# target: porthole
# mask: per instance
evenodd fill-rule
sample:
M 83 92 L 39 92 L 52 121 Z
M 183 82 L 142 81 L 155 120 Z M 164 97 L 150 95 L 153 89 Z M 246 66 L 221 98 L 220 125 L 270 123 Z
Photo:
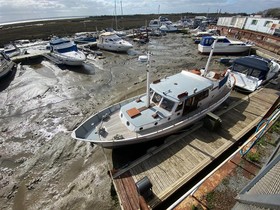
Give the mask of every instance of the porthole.
M 143 127 L 140 127 L 139 129 L 140 131 L 143 130 Z
M 180 112 L 178 112 L 177 114 L 179 117 L 180 113 Z
M 157 125 L 158 123 L 159 122 L 155 122 L 154 125 Z
M 170 118 L 169 116 L 168 120 L 172 119 Z
M 121 112 L 121 117 L 122 119 L 123 115 Z
M 130 123 L 128 121 L 126 122 L 127 126 L 130 126 Z

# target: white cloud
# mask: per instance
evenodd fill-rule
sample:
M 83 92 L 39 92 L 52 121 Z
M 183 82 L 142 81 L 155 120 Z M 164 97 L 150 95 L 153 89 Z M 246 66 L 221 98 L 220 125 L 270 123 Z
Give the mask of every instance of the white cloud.
M 215 12 L 220 9 L 224 12 L 239 12 L 252 13 L 275 7 L 279 7 L 279 0 L 201 0 L 197 1 L 193 0 L 142 0 L 140 1 L 132 0 L 59 0 L 0 0 L 0 11 L 1 17 L 0 22 L 5 22 L 17 20 L 32 19 L 52 17 L 73 16 L 87 16 L 110 15 L 114 15 L 115 1 L 117 4 L 117 14 L 121 14 L 121 7 L 120 2 L 122 2 L 123 15 L 132 14 L 158 14 L 158 9 L 160 13 L 165 13 L 206 12 Z

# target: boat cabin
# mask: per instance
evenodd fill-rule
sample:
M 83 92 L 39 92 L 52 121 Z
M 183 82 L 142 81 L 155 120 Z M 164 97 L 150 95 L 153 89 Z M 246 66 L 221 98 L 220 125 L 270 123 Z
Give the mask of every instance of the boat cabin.
M 78 50 L 77 45 L 72 42 L 71 40 L 64 38 L 57 38 L 50 41 L 50 47 L 51 51 L 57 51 L 59 53 L 63 53 L 75 51 L 76 53 Z
M 222 36 L 218 37 L 208 36 L 204 36 L 201 40 L 200 44 L 204 46 L 211 46 L 216 38 L 217 40 L 217 44 L 215 45 L 219 45 L 220 42 L 220 44 L 223 43 L 230 44 L 230 41 L 226 38 L 228 37 Z
M 169 121 L 174 123 L 174 120 L 181 118 L 196 110 L 203 105 L 208 98 L 210 90 L 213 88 L 213 83 L 208 79 L 196 74 L 183 70 L 181 73 L 155 81 L 150 86 L 150 104 L 148 108 L 146 105 L 147 96 L 143 96 L 136 100 L 130 103 L 125 105 L 121 108 L 120 115 L 123 124 L 130 130 L 138 132 L 150 128 L 168 123 Z
M 121 38 L 114 33 L 110 32 L 106 32 L 102 34 L 99 37 L 100 43 L 114 43 L 121 42 L 122 40 L 122 38 Z

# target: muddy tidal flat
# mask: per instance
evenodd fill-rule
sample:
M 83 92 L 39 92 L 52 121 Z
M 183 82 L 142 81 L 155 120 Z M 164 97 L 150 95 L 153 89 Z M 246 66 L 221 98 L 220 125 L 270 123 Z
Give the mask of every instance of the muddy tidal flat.
M 177 73 L 184 69 L 202 68 L 207 63 L 208 56 L 198 54 L 197 47 L 190 38 L 182 34 L 169 34 L 165 36 L 151 39 L 148 44 L 133 43 L 135 47 L 127 53 L 123 54 L 103 51 L 103 57 L 98 57 L 88 54 L 86 63 L 80 67 L 58 66 L 45 59 L 41 59 L 28 63 L 19 63 L 17 69 L 1 81 L 0 104 L 0 127 L 1 131 L 0 140 L 0 209 L 120 209 L 117 199 L 111 195 L 111 187 L 112 183 L 107 173 L 109 169 L 114 168 L 113 163 L 118 161 L 112 157 L 113 150 L 103 149 L 97 146 L 92 147 L 89 143 L 77 141 L 70 136 L 73 129 L 92 114 L 109 105 L 145 91 L 146 79 L 146 65 L 137 61 L 138 56 L 150 51 L 152 54 L 151 81 Z M 209 68 L 225 70 L 225 67 L 213 60 Z

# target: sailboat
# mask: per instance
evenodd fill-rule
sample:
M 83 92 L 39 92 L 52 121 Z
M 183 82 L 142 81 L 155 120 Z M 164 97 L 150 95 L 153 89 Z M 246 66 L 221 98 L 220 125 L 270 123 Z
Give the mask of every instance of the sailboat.
M 151 62 L 149 53 L 147 56 L 140 56 L 138 60 L 149 62 L 149 68 L 147 71 L 147 93 L 118 103 L 104 109 L 90 117 L 72 132 L 72 138 L 93 143 L 106 148 L 114 148 L 154 140 L 171 134 L 187 126 L 192 124 L 206 116 L 207 113 L 213 111 L 225 101 L 229 96 L 234 85 L 234 80 L 229 71 L 219 73 L 208 70 L 210 61 L 213 50 L 208 59 L 205 69 L 188 71 L 184 70 L 177 74 L 161 79 L 156 80 L 150 84 L 149 79 L 150 66 Z

